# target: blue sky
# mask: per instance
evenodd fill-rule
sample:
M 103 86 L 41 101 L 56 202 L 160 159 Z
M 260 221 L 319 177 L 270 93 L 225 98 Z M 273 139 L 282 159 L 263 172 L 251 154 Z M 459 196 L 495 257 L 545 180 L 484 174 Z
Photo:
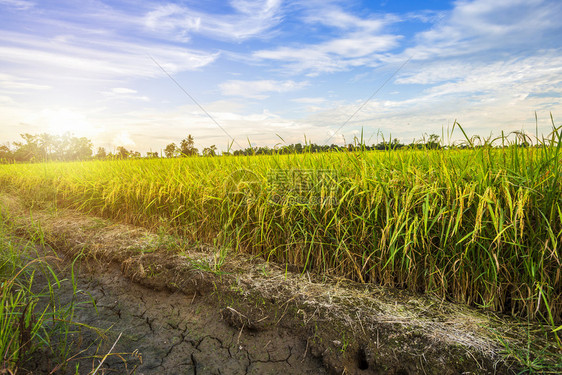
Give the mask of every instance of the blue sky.
M 470 134 L 486 135 L 522 130 L 535 134 L 535 110 L 538 114 L 540 131 L 549 132 L 551 111 L 558 124 L 562 115 L 562 2 L 554 0 L 403 1 L 363 1 L 299 0 L 163 1 L 101 0 L 70 1 L 0 0 L 0 142 L 17 140 L 20 133 L 61 132 L 71 131 L 111 150 L 120 145 L 140 151 L 158 150 L 192 133 L 199 148 L 214 144 L 222 150 L 234 139 L 233 148 L 246 147 L 249 143 L 273 146 L 283 140 L 288 143 L 310 140 L 316 143 L 348 143 L 362 131 L 371 144 L 391 135 L 407 142 L 430 133 L 440 134 L 457 119 Z M 219 127 L 151 60 L 155 60 L 218 122 Z M 378 89 L 376 96 L 365 102 Z

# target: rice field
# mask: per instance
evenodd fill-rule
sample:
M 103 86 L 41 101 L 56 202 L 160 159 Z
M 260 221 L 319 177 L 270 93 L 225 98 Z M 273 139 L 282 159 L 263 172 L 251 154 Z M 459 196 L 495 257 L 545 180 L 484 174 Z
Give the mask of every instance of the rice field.
M 560 168 L 561 133 L 556 128 L 550 137 L 533 146 L 521 138 L 508 141 L 505 137 L 492 141 L 467 140 L 467 148 L 412 149 L 250 156 L 200 157 L 6 165 L 0 165 L 0 185 L 3 189 L 25 195 L 31 201 L 54 200 L 61 207 L 72 207 L 82 211 L 184 236 L 187 240 L 212 244 L 233 252 L 240 251 L 316 272 L 438 295 L 443 298 L 521 317 L 537 318 L 553 325 L 562 321 L 562 277 L 561 273 L 562 207 Z

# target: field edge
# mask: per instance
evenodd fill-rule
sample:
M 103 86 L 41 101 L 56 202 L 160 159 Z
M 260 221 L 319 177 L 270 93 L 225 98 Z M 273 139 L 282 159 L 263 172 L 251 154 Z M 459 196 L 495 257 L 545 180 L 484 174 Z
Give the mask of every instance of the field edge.
M 550 343 L 537 333 L 529 334 L 540 329 L 530 323 L 527 327 L 512 319 L 426 296 L 415 295 L 406 291 L 355 283 L 347 280 L 294 272 L 287 267 L 210 246 L 189 244 L 177 237 L 149 232 L 145 229 L 90 216 L 70 210 L 48 207 L 28 209 L 19 198 L 2 193 L 0 203 L 18 234 L 24 236 L 40 231 L 40 238 L 62 255 L 72 258 L 79 254 L 91 262 L 116 263 L 129 279 L 146 287 L 180 292 L 191 298 L 202 298 L 219 310 L 227 323 L 240 329 L 241 334 L 259 330 L 280 329 L 300 337 L 305 341 L 310 354 L 320 358 L 331 373 L 419 374 L 436 373 L 512 374 L 521 370 L 513 359 L 518 354 L 522 355 L 530 343 L 538 348 L 549 349 Z

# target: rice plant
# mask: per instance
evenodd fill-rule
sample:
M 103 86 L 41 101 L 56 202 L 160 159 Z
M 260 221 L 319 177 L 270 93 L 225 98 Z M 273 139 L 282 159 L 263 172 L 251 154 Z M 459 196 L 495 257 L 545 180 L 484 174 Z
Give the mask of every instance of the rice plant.
M 560 168 L 562 132 L 553 123 L 553 130 L 549 137 L 532 140 L 522 133 L 492 138 L 469 137 L 458 147 L 298 154 L 75 162 L 0 166 L 0 186 L 27 197 L 31 203 L 49 200 L 90 213 L 181 235 L 193 241 L 223 244 L 242 252 L 296 265 L 305 270 L 335 274 L 357 280 L 435 294 L 448 299 L 514 315 L 540 319 L 556 325 L 562 321 L 562 288 L 560 243 L 562 230 L 562 203 Z

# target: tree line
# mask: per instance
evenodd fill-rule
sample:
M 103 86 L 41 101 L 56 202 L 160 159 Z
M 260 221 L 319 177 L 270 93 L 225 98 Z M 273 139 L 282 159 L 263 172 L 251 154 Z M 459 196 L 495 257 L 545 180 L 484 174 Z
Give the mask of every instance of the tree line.
M 0 161 L 7 162 L 58 161 L 84 160 L 90 158 L 92 154 L 93 143 L 88 138 L 71 136 L 70 134 L 60 135 L 53 135 L 45 133 L 34 135 L 26 133 L 20 135 L 22 140 L 11 144 L 0 145 Z
M 95 154 L 92 141 L 84 137 L 76 137 L 68 133 L 63 135 L 54 135 L 43 133 L 34 135 L 26 133 L 20 135 L 23 140 L 0 146 L 0 163 L 59 161 L 75 161 L 95 159 L 110 159 L 151 158 L 164 157 L 168 158 L 201 156 L 208 157 L 219 156 L 215 144 L 204 148 L 201 153 L 195 146 L 194 138 L 190 134 L 178 143 L 169 143 L 163 150 L 163 155 L 150 151 L 144 156 L 138 151 L 130 150 L 123 146 L 117 147 L 113 153 L 106 151 L 104 147 L 98 147 Z M 300 143 L 285 145 L 280 145 L 273 148 L 252 146 L 239 150 L 221 152 L 223 156 L 287 154 L 303 153 L 382 150 L 399 149 L 403 147 L 433 149 L 440 148 L 439 136 L 432 134 L 427 141 L 404 145 L 396 138 L 389 141 L 383 141 L 376 144 L 368 145 L 364 144 L 357 139 L 352 143 L 343 146 L 334 144 L 328 145 L 320 145 L 312 143 Z

